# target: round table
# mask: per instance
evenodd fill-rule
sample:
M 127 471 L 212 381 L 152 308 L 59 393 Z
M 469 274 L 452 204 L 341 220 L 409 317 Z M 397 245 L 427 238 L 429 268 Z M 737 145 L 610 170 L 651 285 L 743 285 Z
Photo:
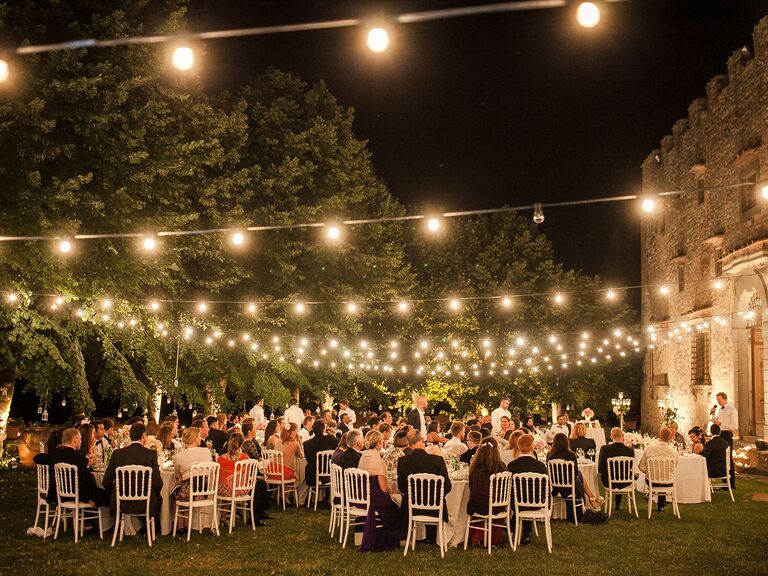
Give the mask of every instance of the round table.
M 580 460 L 578 466 L 579 471 L 581 472 L 584 486 L 594 494 L 599 495 L 599 490 L 597 464 L 594 462 L 586 460 Z M 553 507 L 552 519 L 562 519 L 566 517 L 562 514 L 565 508 L 561 506 Z
M 686 454 L 678 458 L 675 483 L 678 503 L 683 504 L 693 504 L 711 501 L 711 494 L 705 458 L 695 454 Z M 645 480 L 645 474 L 638 470 L 639 474 L 636 483 L 636 490 L 643 492 L 648 492 Z M 644 453 L 644 450 L 635 450 L 635 463 L 636 469 Z

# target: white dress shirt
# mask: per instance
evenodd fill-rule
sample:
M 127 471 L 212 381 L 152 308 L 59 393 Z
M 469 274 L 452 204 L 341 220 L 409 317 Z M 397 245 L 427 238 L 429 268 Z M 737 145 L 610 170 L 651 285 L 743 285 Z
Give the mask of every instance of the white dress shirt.
M 500 406 L 491 412 L 492 424 L 492 428 L 494 432 L 498 433 L 501 428 L 501 420 L 504 415 L 511 421 L 511 413 L 507 410 Z
M 249 412 L 250 417 L 254 419 L 254 424 L 255 428 L 258 428 L 260 424 L 266 420 L 264 409 L 261 405 L 254 405 Z
M 639 463 L 638 464 L 638 469 L 645 474 L 647 471 L 647 462 L 648 458 L 665 457 L 673 458 L 676 462 L 679 458 L 679 452 L 668 443 L 657 440 L 656 441 L 647 446 Z
M 721 422 L 720 426 L 721 430 L 734 432 L 738 430 L 738 414 L 733 404 L 728 403 L 718 408 L 717 414 L 716 418 Z
M 95 446 L 95 453 L 99 463 L 107 463 L 107 459 L 108 449 L 110 445 L 108 439 L 104 436 L 96 441 Z
M 284 421 L 297 424 L 297 425 L 301 429 L 304 418 L 304 411 L 297 405 L 291 405 L 285 410 L 284 415 Z
M 307 441 L 308 440 L 314 436 L 304 427 L 301 427 L 298 434 L 299 438 L 302 443 Z
M 427 439 L 427 427 L 426 423 L 425 414 L 422 410 L 417 408 L 418 413 L 420 417 L 421 427 L 420 431 L 423 439 L 426 441 Z
M 348 407 L 344 409 L 339 410 L 338 415 L 338 419 L 340 423 L 342 414 L 348 414 L 350 419 L 348 425 L 350 429 L 354 428 L 354 425 L 356 421 L 356 416 L 355 411 Z
M 551 444 L 554 440 L 555 435 L 559 433 L 563 433 L 569 437 L 570 435 L 570 430 L 567 424 L 566 425 L 554 424 L 550 429 L 547 435 L 547 442 Z
M 443 445 L 442 449 L 444 453 L 453 456 L 458 457 L 465 453 L 468 449 L 466 445 L 459 439 L 454 436 Z

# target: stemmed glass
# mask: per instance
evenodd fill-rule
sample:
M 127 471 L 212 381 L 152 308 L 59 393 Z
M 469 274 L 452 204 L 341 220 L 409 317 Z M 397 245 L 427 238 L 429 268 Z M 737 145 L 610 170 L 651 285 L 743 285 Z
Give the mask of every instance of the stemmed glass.
M 587 454 L 590 460 L 595 461 L 595 453 L 596 453 L 595 449 L 591 448 L 587 451 Z
M 584 449 L 578 448 L 576 451 L 577 456 L 579 460 L 581 460 L 585 459 Z

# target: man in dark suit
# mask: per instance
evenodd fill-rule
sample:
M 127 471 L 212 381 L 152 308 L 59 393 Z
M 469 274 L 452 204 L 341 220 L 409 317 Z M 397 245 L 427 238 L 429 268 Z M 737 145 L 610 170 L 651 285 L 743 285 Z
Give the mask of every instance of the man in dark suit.
M 346 439 L 347 450 L 345 450 L 339 459 L 339 466 L 344 470 L 350 468 L 357 468 L 359 463 L 364 443 L 361 431 L 356 429 L 354 429 L 347 432 Z
M 339 436 L 344 434 L 353 429 L 351 423 L 349 414 L 343 413 L 340 417 L 339 422 L 338 429 L 337 433 Z
M 546 465 L 538 460 L 533 454 L 534 436 L 526 434 L 518 438 L 517 448 L 520 455 L 508 464 L 507 470 L 513 474 L 529 473 L 548 474 Z M 522 530 L 521 543 L 525 545 L 530 544 L 530 535 L 532 526 L 530 521 L 524 521 L 522 525 Z M 512 516 L 514 513 L 514 506 L 511 511 Z
M 426 416 L 425 412 L 428 405 L 427 398 L 421 395 L 416 398 L 415 407 L 409 412 L 407 418 L 407 423 L 421 433 L 423 439 L 426 439 L 427 435 L 426 420 Z
M 326 424 L 321 418 L 313 422 L 312 429 L 313 436 L 303 444 L 305 457 L 307 461 L 305 476 L 307 486 L 315 487 L 316 483 L 316 470 L 317 454 L 322 451 L 335 450 L 338 444 L 338 441 L 335 436 L 330 436 L 325 433 Z
M 97 487 L 95 479 L 88 469 L 88 459 L 80 450 L 82 440 L 80 432 L 74 428 L 68 428 L 63 431 L 61 443 L 58 447 L 50 451 L 49 462 L 50 467 L 49 474 L 50 481 L 47 502 L 57 504 L 57 492 L 56 488 L 54 466 L 59 463 L 74 464 L 77 468 L 79 499 L 81 503 L 87 503 L 93 506 L 100 506 L 105 505 L 107 501 L 105 491 Z
M 611 442 L 601 448 L 598 463 L 598 472 L 603 486 L 608 487 L 609 483 L 608 478 L 608 459 L 615 457 L 630 457 L 634 458 L 634 450 L 623 442 L 624 435 L 621 428 L 615 427 L 610 431 Z M 622 494 L 614 494 L 615 508 L 617 511 L 621 509 Z M 615 487 L 622 488 L 626 487 L 626 484 L 614 484 Z
M 425 442 L 420 432 L 415 429 L 409 431 L 407 435 L 408 446 L 412 449 L 411 453 L 402 457 L 397 460 L 397 478 L 398 490 L 403 496 L 403 501 L 401 507 L 405 526 L 408 521 L 408 476 L 415 474 L 426 473 L 441 476 L 444 480 L 444 487 L 443 492 L 444 498 L 451 491 L 452 486 L 443 456 L 428 454 L 425 450 Z M 436 542 L 436 526 L 427 524 L 427 542 Z M 443 521 L 448 523 L 448 512 L 445 500 L 443 500 Z
M 218 417 L 214 416 L 209 416 L 207 419 L 209 430 L 208 437 L 207 439 L 212 441 L 212 447 L 217 454 L 223 454 L 226 450 L 226 445 L 228 441 L 228 437 L 225 429 L 221 428 L 226 425 L 225 421 L 222 423 Z
M 460 461 L 469 464 L 477 451 L 477 449 L 483 437 L 481 432 L 472 430 L 468 433 L 466 442 L 468 449 L 459 457 Z
M 721 429 L 719 425 L 713 424 L 710 429 L 711 438 L 705 445 L 700 455 L 706 458 L 707 468 L 709 478 L 721 478 L 726 476 L 726 460 L 728 457 L 728 453 L 730 446 L 729 442 L 721 436 Z
M 146 466 L 152 468 L 150 494 L 150 515 L 159 523 L 159 513 L 162 502 L 161 490 L 162 486 L 162 480 L 159 469 L 156 451 L 144 447 L 146 440 L 146 426 L 142 423 L 132 424 L 129 433 L 131 442 L 128 446 L 114 451 L 104 474 L 103 483 L 104 489 L 109 496 L 110 508 L 110 513 L 114 516 L 116 512 L 117 493 L 116 488 L 116 469 L 122 466 L 135 465 Z M 138 502 L 123 502 L 120 512 L 140 514 L 145 513 L 145 503 Z

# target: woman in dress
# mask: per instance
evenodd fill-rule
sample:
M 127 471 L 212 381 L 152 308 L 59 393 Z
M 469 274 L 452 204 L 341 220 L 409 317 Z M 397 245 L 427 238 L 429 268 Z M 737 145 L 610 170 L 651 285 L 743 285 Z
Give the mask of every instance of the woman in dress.
M 78 429 L 81 435 L 81 446 L 79 451 L 87 457 L 89 467 L 92 466 L 99 460 L 96 453 L 96 448 L 95 427 L 89 423 L 81 425 Z
M 265 429 L 264 442 L 266 449 L 271 450 L 275 450 L 275 445 L 277 441 L 281 432 L 279 420 L 275 419 L 270 420 Z
M 585 458 L 589 458 L 593 461 L 595 460 L 596 448 L 596 444 L 594 440 L 586 436 L 587 432 L 586 425 L 583 423 L 576 423 L 573 428 L 570 439 L 570 448 L 575 452 L 581 450 Z M 590 450 L 592 451 L 590 456 Z
M 296 472 L 298 468 L 298 460 L 304 458 L 303 446 L 299 439 L 298 432 L 298 427 L 296 423 L 287 423 L 283 428 L 280 435 L 280 439 L 275 443 L 275 450 L 282 452 L 283 456 L 284 476 L 284 480 L 289 480 L 296 479 Z
M 489 513 L 488 506 L 490 490 L 490 477 L 494 474 L 505 471 L 506 467 L 501 459 L 498 448 L 498 444 L 493 437 L 487 437 L 482 440 L 472 461 L 469 468 L 469 496 L 466 509 L 468 515 Z M 473 545 L 482 545 L 484 541 L 484 531 L 473 527 L 470 530 L 470 540 Z M 493 526 L 491 533 L 491 540 L 494 545 L 498 543 L 503 535 L 502 527 Z
M 428 427 L 427 442 L 432 443 L 437 445 L 441 445 L 449 441 L 441 435 L 441 429 L 440 424 L 437 420 L 433 420 L 435 421 L 430 422 Z
M 399 541 L 405 537 L 400 509 L 392 500 L 390 496 L 391 491 L 387 476 L 386 465 L 380 454 L 383 442 L 383 436 L 378 430 L 371 430 L 366 436 L 366 445 L 367 449 L 362 452 L 358 468 L 368 472 L 370 481 L 369 509 L 364 528 L 361 551 L 378 551 L 391 550 L 399 547 Z M 377 529 L 377 519 L 381 527 Z
M 194 464 L 210 462 L 212 461 L 211 451 L 207 448 L 200 446 L 200 429 L 196 427 L 189 427 L 184 430 L 182 438 L 185 448 L 174 457 L 174 473 L 177 484 L 173 491 L 177 500 L 189 500 L 189 480 L 191 473 L 191 468 Z
M 518 457 L 519 455 L 517 447 L 517 440 L 526 433 L 521 428 L 520 430 L 508 431 L 505 440 L 507 441 L 507 445 L 501 453 L 501 460 L 506 466 L 510 462 Z
M 173 441 L 174 437 L 174 425 L 170 422 L 164 422 L 161 426 L 157 435 L 157 439 L 161 444 L 163 450 L 173 450 L 175 446 Z
M 704 433 L 699 426 L 694 426 L 688 433 L 691 443 L 691 452 L 694 454 L 700 454 L 704 448 L 705 440 Z
M 228 497 L 232 496 L 232 492 L 234 477 L 234 471 L 235 463 L 242 460 L 248 459 L 248 455 L 242 452 L 242 447 L 244 440 L 244 436 L 237 431 L 231 435 L 227 445 L 227 452 L 216 459 L 220 466 L 218 493 L 219 495 Z
M 331 463 L 339 465 L 340 459 L 343 454 L 347 449 L 346 442 L 347 434 L 346 432 L 341 435 L 337 447 L 332 455 L 331 459 Z
M 539 434 L 539 430 L 537 428 L 534 423 L 534 419 L 531 415 L 524 417 L 524 422 L 523 427 L 529 433 L 535 436 Z
M 578 468 L 578 459 L 575 453 L 571 449 L 567 435 L 563 433 L 557 433 L 554 438 L 552 446 L 546 458 L 547 463 L 553 460 L 563 460 L 573 462 L 576 473 L 575 486 L 575 492 L 577 503 L 584 500 L 584 494 L 588 497 L 589 501 L 594 509 L 599 510 L 602 498 L 592 493 L 588 486 L 583 481 L 583 477 L 581 472 Z M 567 489 L 554 489 L 552 492 L 553 496 L 564 496 L 570 493 Z M 569 520 L 572 520 L 572 508 L 569 504 L 566 508 Z M 583 507 L 577 507 L 577 513 L 581 519 L 580 513 L 583 513 Z
M 397 460 L 405 455 L 405 449 L 408 445 L 407 439 L 407 435 L 410 427 L 406 427 L 396 431 L 393 441 L 392 446 L 387 450 L 383 456 L 386 468 L 387 477 L 396 477 L 397 473 Z

